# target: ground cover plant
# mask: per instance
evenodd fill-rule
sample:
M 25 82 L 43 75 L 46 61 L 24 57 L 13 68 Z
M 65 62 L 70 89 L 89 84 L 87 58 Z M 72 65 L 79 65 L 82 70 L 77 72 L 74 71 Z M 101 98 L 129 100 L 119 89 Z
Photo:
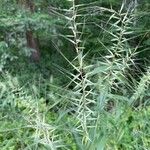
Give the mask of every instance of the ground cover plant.
M 0 1 L 0 70 L 0 149 L 3 150 L 148 150 L 150 146 L 150 78 L 150 47 L 149 43 L 150 31 L 149 26 L 150 6 L 148 0 L 139 1 L 117 0 L 100 1 L 88 0 L 66 0 L 62 1 L 58 0 L 38 0 L 34 1 L 26 0 L 8 0 L 4 1 Z

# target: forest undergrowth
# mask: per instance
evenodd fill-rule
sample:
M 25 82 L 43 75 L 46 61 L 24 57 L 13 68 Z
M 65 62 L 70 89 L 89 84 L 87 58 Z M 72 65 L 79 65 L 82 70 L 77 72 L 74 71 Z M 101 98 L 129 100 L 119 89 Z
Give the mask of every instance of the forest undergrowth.
M 95 5 L 95 3 L 85 4 L 77 4 L 73 0 L 69 9 L 64 9 L 51 7 L 51 12 L 55 18 L 59 18 L 63 23 L 58 24 L 58 30 L 62 29 L 63 24 L 63 31 L 57 32 L 51 38 L 52 49 L 50 53 L 45 50 L 50 49 L 43 44 L 45 40 L 41 41 L 41 46 L 43 50 L 40 62 L 30 62 L 28 58 L 23 56 L 13 60 L 7 64 L 5 66 L 0 73 L 0 149 L 3 150 L 94 150 L 149 150 L 150 146 L 150 79 L 150 75 L 149 56 L 141 58 L 142 53 L 144 56 L 149 49 L 142 47 L 143 38 L 150 36 L 148 29 L 144 33 L 137 31 L 139 22 L 137 11 L 137 6 L 133 4 L 128 6 L 124 3 L 117 9 L 112 7 L 108 8 Z M 140 40 L 137 38 L 140 33 Z M 46 38 L 40 33 L 41 37 Z M 61 45 L 64 41 L 64 46 Z

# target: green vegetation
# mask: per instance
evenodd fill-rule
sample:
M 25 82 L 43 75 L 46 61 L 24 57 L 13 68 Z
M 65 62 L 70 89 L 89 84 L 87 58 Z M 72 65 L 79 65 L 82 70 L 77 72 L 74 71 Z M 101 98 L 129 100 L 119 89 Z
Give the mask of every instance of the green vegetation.
M 149 0 L 144 0 L 140 1 L 136 0 L 99 0 L 97 1 L 91 0 L 14 0 L 0 0 L 0 149 L 3 150 L 149 150 L 150 146 L 150 64 L 150 7 Z

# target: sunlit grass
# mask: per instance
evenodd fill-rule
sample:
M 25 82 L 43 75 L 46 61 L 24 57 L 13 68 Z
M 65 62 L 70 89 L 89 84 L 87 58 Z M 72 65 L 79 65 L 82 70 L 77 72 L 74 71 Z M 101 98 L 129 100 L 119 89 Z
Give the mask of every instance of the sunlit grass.
M 147 66 L 146 71 L 141 73 L 137 81 L 132 74 L 132 67 L 136 66 L 135 61 L 137 53 L 137 47 L 133 48 L 129 47 L 128 38 L 132 33 L 131 28 L 134 18 L 134 10 L 128 9 L 124 13 L 124 3 L 121 7 L 119 11 L 101 7 L 96 7 L 98 12 L 105 12 L 111 15 L 107 21 L 108 29 L 95 22 L 92 23 L 100 30 L 111 37 L 110 45 L 107 47 L 100 37 L 96 37 L 107 53 L 98 56 L 90 57 L 88 52 L 84 50 L 86 41 L 83 37 L 85 31 L 86 21 L 86 15 L 78 14 L 83 7 L 83 5 L 76 6 L 74 2 L 72 6 L 69 10 L 69 16 L 64 16 L 67 21 L 66 28 L 70 28 L 72 35 L 63 35 L 63 37 L 73 44 L 76 55 L 71 62 L 56 44 L 55 47 L 68 64 L 66 68 L 54 64 L 55 69 L 62 73 L 64 81 L 70 81 L 63 85 L 58 82 L 60 80 L 52 76 L 45 78 L 38 72 L 34 73 L 32 69 L 22 70 L 17 74 L 17 72 L 12 74 L 7 72 L 2 73 L 0 84 L 0 149 L 5 150 L 16 150 L 20 149 L 31 150 L 60 150 L 129 150 L 148 150 L 150 146 L 150 129 L 149 125 L 150 119 L 150 109 L 149 105 L 150 95 L 150 72 Z M 80 17 L 84 18 L 84 22 L 80 22 Z

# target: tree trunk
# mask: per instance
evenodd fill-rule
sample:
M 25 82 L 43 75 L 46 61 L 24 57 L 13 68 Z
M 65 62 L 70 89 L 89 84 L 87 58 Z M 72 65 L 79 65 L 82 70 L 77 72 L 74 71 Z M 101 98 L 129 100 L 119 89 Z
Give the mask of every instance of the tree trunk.
M 28 48 L 32 49 L 31 54 L 31 60 L 35 61 L 36 62 L 40 61 L 40 54 L 38 42 L 38 39 L 33 36 L 33 32 L 31 31 L 26 31 L 26 35 L 27 45 Z
M 38 38 L 34 37 L 32 29 L 28 29 L 26 32 L 27 47 L 31 49 L 32 49 L 31 56 L 31 60 L 36 62 L 40 61 L 40 52 L 39 47 Z M 34 13 L 35 9 L 34 1 L 32 0 L 20 0 L 19 2 L 21 5 L 22 6 L 26 9 L 27 9 L 31 12 Z

